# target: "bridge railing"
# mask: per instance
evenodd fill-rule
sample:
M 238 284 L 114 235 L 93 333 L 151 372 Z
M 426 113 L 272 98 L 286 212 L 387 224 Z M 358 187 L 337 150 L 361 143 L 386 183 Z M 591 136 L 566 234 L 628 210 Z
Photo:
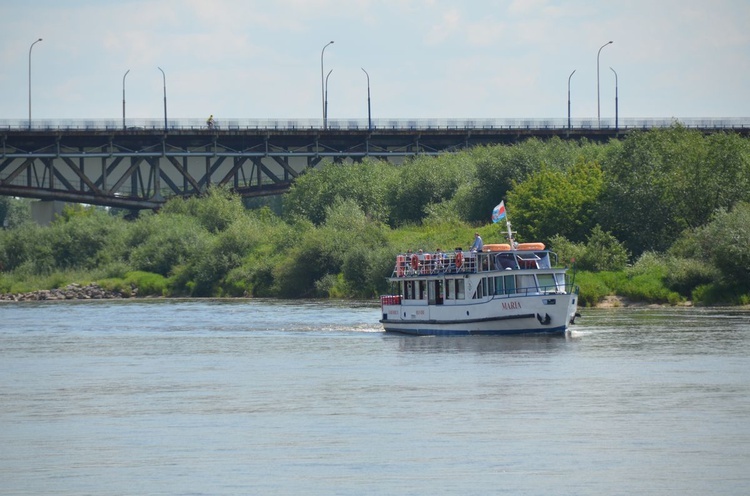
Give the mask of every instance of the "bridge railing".
M 557 130 L 569 128 L 567 118 L 466 118 L 372 119 L 371 126 L 367 119 L 350 118 L 346 119 L 328 119 L 326 128 L 332 131 L 353 130 L 439 130 L 462 129 L 467 130 L 480 129 Z M 595 118 L 571 119 L 570 128 L 588 130 L 596 129 L 613 130 L 644 129 L 669 127 L 676 123 L 688 128 L 715 129 L 750 129 L 750 117 L 736 117 L 714 118 L 699 117 L 695 118 L 621 118 L 616 123 L 614 118 L 601 119 L 601 126 Z M 65 131 L 86 130 L 164 130 L 164 119 L 152 118 L 127 118 L 124 128 L 122 120 L 114 119 L 11 119 L 0 119 L 0 130 L 33 130 L 38 131 L 61 130 Z M 216 127 L 220 130 L 322 130 L 322 119 L 310 119 L 272 118 L 266 119 L 230 118 L 216 120 Z M 204 119 L 190 118 L 167 119 L 167 130 L 201 130 L 210 131 Z

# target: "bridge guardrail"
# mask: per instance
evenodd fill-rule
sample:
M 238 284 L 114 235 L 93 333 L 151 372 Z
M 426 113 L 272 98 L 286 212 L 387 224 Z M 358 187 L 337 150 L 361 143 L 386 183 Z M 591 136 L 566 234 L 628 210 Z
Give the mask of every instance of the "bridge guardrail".
M 370 127 L 368 119 L 347 118 L 343 119 L 328 119 L 327 128 L 334 131 L 347 130 L 472 130 L 477 129 L 560 130 L 568 128 L 567 118 L 543 118 L 539 119 L 521 118 L 445 118 L 395 119 L 391 118 L 373 119 Z M 698 117 L 694 118 L 621 118 L 617 122 L 612 118 L 602 119 L 599 126 L 597 119 L 589 118 L 572 119 L 570 128 L 588 130 L 597 129 L 610 130 L 617 129 L 626 130 L 670 127 L 676 123 L 688 128 L 715 129 L 750 129 L 750 117 L 730 117 L 718 118 Z M 133 118 L 126 120 L 125 129 L 121 120 L 113 119 L 34 119 L 0 119 L 0 130 L 33 130 L 37 131 L 60 130 L 112 130 L 164 130 L 164 120 L 155 118 Z M 272 118 L 267 119 L 230 118 L 217 120 L 217 129 L 222 130 L 271 129 L 276 130 L 322 130 L 322 119 L 310 119 Z M 167 119 L 167 130 L 210 130 L 203 119 L 189 118 Z

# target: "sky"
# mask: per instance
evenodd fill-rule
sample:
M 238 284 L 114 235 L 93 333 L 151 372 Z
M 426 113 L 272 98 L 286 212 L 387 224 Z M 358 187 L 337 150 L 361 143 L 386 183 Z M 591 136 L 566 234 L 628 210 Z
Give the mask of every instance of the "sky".
M 361 0 L 0 0 L 0 119 L 28 119 L 30 92 L 33 119 L 122 119 L 124 87 L 127 118 L 162 118 L 165 88 L 169 118 L 193 118 L 290 119 L 321 119 L 323 107 L 321 56 L 328 79 L 328 119 L 367 119 L 369 86 L 372 119 L 567 118 L 569 88 L 572 118 L 613 118 L 616 95 L 619 118 L 699 118 L 750 117 L 750 1 L 746 0 Z

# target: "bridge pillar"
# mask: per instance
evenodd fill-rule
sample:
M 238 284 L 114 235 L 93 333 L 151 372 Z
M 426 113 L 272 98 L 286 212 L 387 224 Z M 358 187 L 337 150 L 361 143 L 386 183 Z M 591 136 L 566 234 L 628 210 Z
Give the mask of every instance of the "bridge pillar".
M 56 201 L 45 201 L 41 200 L 32 202 L 31 203 L 31 216 L 33 221 L 42 226 L 47 226 L 54 220 L 56 215 L 61 215 L 66 202 Z

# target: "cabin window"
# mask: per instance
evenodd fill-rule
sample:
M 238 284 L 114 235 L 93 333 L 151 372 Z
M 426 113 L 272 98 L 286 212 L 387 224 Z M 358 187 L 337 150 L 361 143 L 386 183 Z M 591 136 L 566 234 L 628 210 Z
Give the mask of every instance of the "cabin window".
M 536 281 L 534 275 L 519 275 L 518 280 L 519 290 L 524 293 L 533 293 L 537 292 Z
M 461 300 L 465 299 L 465 283 L 464 279 L 455 279 L 456 287 L 456 299 Z
M 553 274 L 537 274 L 539 289 L 543 292 L 555 292 L 557 289 L 554 278 Z
M 497 295 L 501 295 L 504 293 L 503 282 L 504 278 L 502 277 L 495 277 L 494 280 L 494 294 Z
M 484 283 L 484 279 L 480 279 L 476 290 L 473 296 L 473 299 L 479 299 L 483 298 L 484 294 L 484 288 L 485 284 Z
M 558 291 L 563 292 L 566 290 L 566 275 L 564 274 L 555 274 L 555 275 L 557 286 Z
M 516 269 L 516 264 L 514 260 L 513 255 L 509 254 L 500 254 L 496 256 L 496 264 L 498 268 L 503 270 L 508 269 Z
M 515 276 L 509 275 L 504 277 L 505 294 L 511 294 L 515 293 L 516 287 L 515 280 Z
M 540 269 L 547 269 L 551 268 L 551 265 L 549 253 L 544 252 L 546 253 L 539 253 L 536 255 L 540 257 L 538 264 L 538 265 Z

